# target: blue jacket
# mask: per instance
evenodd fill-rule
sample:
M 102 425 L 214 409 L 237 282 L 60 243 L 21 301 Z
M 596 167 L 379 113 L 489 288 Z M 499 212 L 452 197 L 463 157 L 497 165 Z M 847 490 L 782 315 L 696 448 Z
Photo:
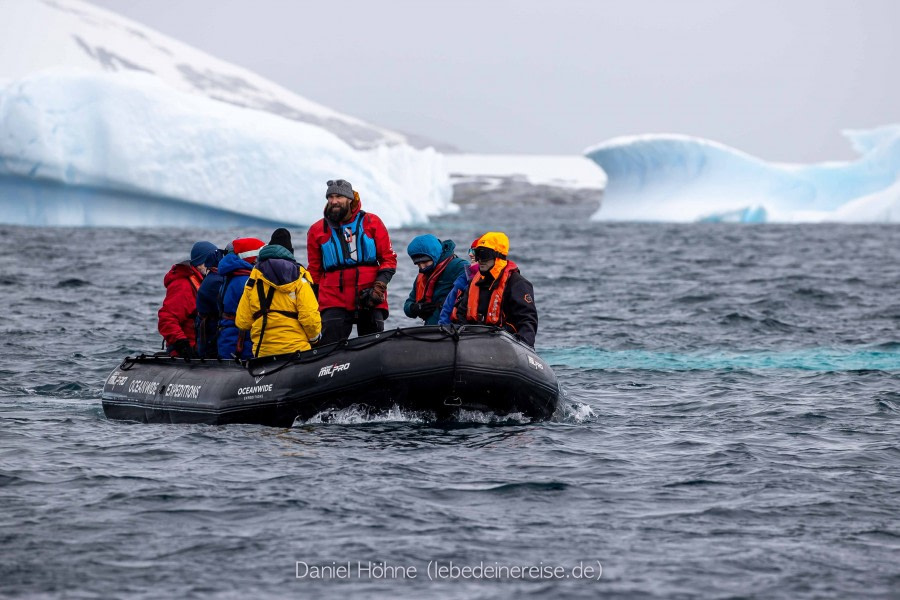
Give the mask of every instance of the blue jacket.
M 472 277 L 472 273 L 467 265 L 454 282 L 453 287 L 447 296 L 442 308 L 438 322 L 439 325 L 447 325 L 451 324 L 451 317 L 458 294 L 468 288 Z
M 462 272 L 466 271 L 467 261 L 455 256 L 449 263 L 440 276 L 434 288 L 433 300 L 439 309 L 443 304 L 455 281 Z M 451 240 L 447 240 L 442 243 L 440 256 L 435 261 L 433 255 L 434 266 L 447 259 L 454 256 L 455 243 Z M 414 281 L 412 289 L 404 305 L 404 311 L 407 316 L 412 317 L 410 313 L 411 306 L 417 301 L 416 294 L 416 285 Z M 433 325 L 438 324 L 441 314 L 438 309 L 424 321 L 426 325 Z M 426 255 L 427 252 L 420 252 Z
M 222 283 L 218 297 L 221 318 L 218 324 L 218 356 L 224 359 L 229 359 L 235 357 L 245 360 L 253 357 L 251 338 L 245 331 L 242 352 L 237 357 L 237 344 L 241 333 L 235 324 L 234 319 L 247 279 L 254 266 L 241 259 L 235 254 L 229 254 L 222 259 L 218 268 L 218 272 L 222 279 Z M 247 272 L 235 274 L 240 271 Z

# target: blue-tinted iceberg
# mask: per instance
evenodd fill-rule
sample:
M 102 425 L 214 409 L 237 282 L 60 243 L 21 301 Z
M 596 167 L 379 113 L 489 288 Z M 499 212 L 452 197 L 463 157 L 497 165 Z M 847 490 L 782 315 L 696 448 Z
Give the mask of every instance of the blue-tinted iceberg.
M 304 225 L 321 218 L 326 180 L 337 177 L 348 178 L 361 193 L 364 208 L 378 214 L 390 226 L 426 221 L 428 216 L 451 210 L 452 191 L 440 154 L 402 144 L 359 151 L 320 127 L 174 90 L 155 77 L 138 72 L 109 74 L 67 69 L 38 72 L 14 81 L 0 82 L 0 222 L 31 225 L 222 226 L 259 222 Z
M 861 156 L 854 161 L 801 165 L 770 163 L 715 142 L 686 136 L 657 135 L 617 138 L 586 150 L 585 154 L 603 168 L 609 178 L 602 206 L 593 218 L 599 220 L 704 221 L 787 222 L 817 221 L 900 222 L 900 124 L 872 130 L 844 132 Z
M 737 210 L 708 214 L 699 218 L 698 221 L 702 222 L 721 223 L 764 223 L 768 221 L 767 213 L 764 207 L 760 206 L 753 206 Z

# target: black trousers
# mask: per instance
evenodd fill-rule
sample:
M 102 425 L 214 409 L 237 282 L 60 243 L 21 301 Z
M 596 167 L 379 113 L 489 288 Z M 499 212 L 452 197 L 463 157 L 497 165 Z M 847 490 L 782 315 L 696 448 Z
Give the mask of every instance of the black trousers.
M 352 331 L 353 324 L 356 323 L 358 336 L 384 331 L 385 310 L 379 309 L 358 310 L 358 317 L 354 319 L 354 312 L 341 308 L 329 308 L 321 311 L 322 326 L 323 330 L 321 344 L 328 344 L 349 338 Z

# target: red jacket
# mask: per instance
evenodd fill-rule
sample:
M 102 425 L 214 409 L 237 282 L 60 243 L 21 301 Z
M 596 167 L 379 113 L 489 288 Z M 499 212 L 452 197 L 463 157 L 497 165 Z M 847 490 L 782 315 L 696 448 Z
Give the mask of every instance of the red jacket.
M 164 278 L 164 284 L 166 288 L 166 296 L 162 306 L 158 313 L 158 331 L 165 339 L 167 346 L 171 347 L 177 341 L 181 339 L 187 339 L 192 347 L 196 346 L 195 320 L 197 291 L 203 278 L 202 273 L 187 262 L 174 265 Z
M 376 261 L 378 265 L 364 265 L 325 272 L 323 267 L 322 246 L 331 239 L 332 233 L 330 223 L 322 218 L 311 226 L 307 236 L 308 270 L 318 288 L 318 299 L 320 310 L 331 308 L 343 308 L 351 311 L 357 309 L 357 299 L 359 291 L 372 287 L 378 273 L 385 270 L 387 282 L 395 271 L 397 264 L 397 256 L 392 247 L 388 232 L 380 218 L 373 213 L 366 213 L 363 218 L 363 232 L 375 241 Z M 362 206 L 358 206 L 342 225 L 352 223 Z M 375 308 L 388 310 L 387 293 L 384 301 Z

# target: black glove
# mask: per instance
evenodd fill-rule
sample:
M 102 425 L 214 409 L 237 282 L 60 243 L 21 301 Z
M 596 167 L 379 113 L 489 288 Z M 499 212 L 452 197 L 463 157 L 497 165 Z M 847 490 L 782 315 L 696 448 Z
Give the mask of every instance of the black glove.
M 363 309 L 369 308 L 371 304 L 371 296 L 372 288 L 367 288 L 360 291 L 358 295 L 358 306 Z
M 176 341 L 172 348 L 174 355 L 179 357 L 186 358 L 191 358 L 193 355 L 193 350 L 190 343 L 187 339 L 180 339 Z
M 311 287 L 314 294 L 317 300 L 318 300 L 319 290 L 319 284 L 312 284 Z
M 426 320 L 433 315 L 437 307 L 436 303 L 432 302 L 418 302 L 412 304 L 410 308 L 413 317 L 417 316 L 425 320 Z

